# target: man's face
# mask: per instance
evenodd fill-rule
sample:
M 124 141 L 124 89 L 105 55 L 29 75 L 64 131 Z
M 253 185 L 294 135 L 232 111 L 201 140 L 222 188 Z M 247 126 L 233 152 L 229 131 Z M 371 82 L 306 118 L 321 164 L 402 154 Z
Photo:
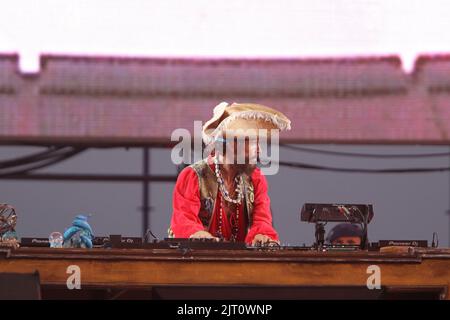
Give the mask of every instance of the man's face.
M 361 238 L 357 236 L 344 236 L 336 239 L 331 243 L 334 245 L 360 245 L 361 243 Z
M 225 155 L 226 159 L 226 163 L 235 167 L 237 173 L 251 175 L 254 170 L 255 170 L 257 161 L 258 153 L 258 138 L 251 138 L 233 137 L 233 140 L 227 138 Z

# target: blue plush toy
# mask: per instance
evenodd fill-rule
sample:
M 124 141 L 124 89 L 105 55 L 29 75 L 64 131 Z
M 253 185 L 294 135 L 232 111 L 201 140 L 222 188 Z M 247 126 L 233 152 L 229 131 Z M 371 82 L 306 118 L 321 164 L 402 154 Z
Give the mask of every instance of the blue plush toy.
M 83 215 L 77 215 L 73 221 L 72 226 L 67 229 L 64 233 L 63 238 L 64 239 L 63 246 L 67 248 L 92 248 L 93 233 L 91 227 L 87 221 L 87 217 Z

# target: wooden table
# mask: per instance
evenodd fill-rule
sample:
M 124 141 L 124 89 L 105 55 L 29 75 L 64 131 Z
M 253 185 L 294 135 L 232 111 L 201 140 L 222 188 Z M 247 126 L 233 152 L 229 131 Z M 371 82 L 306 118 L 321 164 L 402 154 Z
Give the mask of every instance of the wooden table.
M 21 248 L 14 250 L 2 248 L 0 252 L 0 272 L 31 273 L 37 270 L 40 275 L 43 298 L 96 298 L 103 299 L 126 298 L 259 298 L 288 298 L 292 299 L 309 298 L 412 298 L 417 297 L 449 299 L 450 271 L 450 249 L 419 249 L 409 252 L 395 252 L 387 253 L 362 251 L 354 252 L 324 252 L 297 250 L 214 250 L 148 249 L 77 249 Z M 68 290 L 66 283 L 69 275 L 66 270 L 73 265 L 80 267 L 81 290 Z M 374 265 L 380 268 L 382 289 L 369 290 L 366 285 L 369 276 L 368 267 Z

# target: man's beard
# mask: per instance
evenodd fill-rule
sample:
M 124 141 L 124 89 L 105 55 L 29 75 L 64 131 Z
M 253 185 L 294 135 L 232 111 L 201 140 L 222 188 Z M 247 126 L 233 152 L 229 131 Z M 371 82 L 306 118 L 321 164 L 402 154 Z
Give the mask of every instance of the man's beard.
M 236 172 L 239 174 L 244 174 L 248 176 L 252 176 L 251 175 L 256 168 L 256 164 L 235 164 Z

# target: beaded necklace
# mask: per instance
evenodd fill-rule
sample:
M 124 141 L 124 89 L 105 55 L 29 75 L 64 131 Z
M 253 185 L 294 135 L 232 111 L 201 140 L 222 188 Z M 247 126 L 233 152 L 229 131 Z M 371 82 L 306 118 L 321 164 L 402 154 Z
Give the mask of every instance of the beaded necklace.
M 219 219 L 218 234 L 219 238 L 223 237 L 222 229 L 223 209 L 223 203 L 222 198 L 226 201 L 236 204 L 236 213 L 234 219 L 231 216 L 231 224 L 232 230 L 231 241 L 236 241 L 239 229 L 238 227 L 239 219 L 239 204 L 241 204 L 243 196 L 242 187 L 242 176 L 236 177 L 235 181 L 237 184 L 237 188 L 234 190 L 238 193 L 236 199 L 231 198 L 228 191 L 225 186 L 224 180 L 219 169 L 217 157 L 215 157 L 214 160 L 215 168 L 215 172 L 217 180 L 222 197 L 220 197 Z

